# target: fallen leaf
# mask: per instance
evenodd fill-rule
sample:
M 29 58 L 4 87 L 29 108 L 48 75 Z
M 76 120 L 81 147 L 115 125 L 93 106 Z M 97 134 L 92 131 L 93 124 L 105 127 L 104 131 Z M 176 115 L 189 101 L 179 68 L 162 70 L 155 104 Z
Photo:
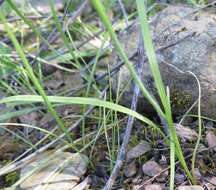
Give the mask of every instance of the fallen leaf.
M 134 147 L 128 151 L 127 156 L 127 158 L 128 160 L 136 158 L 141 156 L 150 150 L 151 150 L 151 148 L 150 144 L 144 141 L 142 141 Z
M 197 132 L 194 130 L 187 127 L 181 126 L 183 125 L 175 124 L 174 125 L 176 129 L 177 135 L 184 141 L 191 141 L 195 140 L 198 136 Z
M 214 146 L 213 150 L 216 151 L 216 137 L 213 131 L 208 131 L 206 137 L 206 141 L 207 139 L 208 145 L 209 147 L 213 147 Z

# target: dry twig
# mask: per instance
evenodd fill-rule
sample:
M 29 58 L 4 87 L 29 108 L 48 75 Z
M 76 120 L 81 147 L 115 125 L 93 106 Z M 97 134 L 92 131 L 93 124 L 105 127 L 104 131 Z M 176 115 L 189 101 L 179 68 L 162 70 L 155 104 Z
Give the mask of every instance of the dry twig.
M 114 168 L 104 188 L 104 190 L 110 190 L 112 187 L 122 166 L 126 156 L 127 151 L 127 147 L 129 143 L 133 126 L 134 121 L 134 117 L 129 116 L 127 122 L 127 124 L 123 140 L 122 144 L 120 148 Z M 142 37 L 143 36 L 139 35 L 138 55 L 138 59 L 136 67 L 137 72 L 139 77 L 141 77 L 142 74 L 145 61 L 144 50 L 144 46 L 143 42 Z M 131 109 L 136 111 L 138 98 L 140 91 L 139 86 L 135 83 L 134 87 L 134 91 L 132 99 L 131 108 Z

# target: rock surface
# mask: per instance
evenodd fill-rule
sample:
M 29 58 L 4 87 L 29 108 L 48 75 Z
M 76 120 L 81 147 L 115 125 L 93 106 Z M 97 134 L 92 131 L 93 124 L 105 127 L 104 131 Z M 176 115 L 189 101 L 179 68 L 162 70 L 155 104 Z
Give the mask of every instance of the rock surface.
M 85 155 L 66 152 L 61 153 L 63 154 L 59 154 L 54 157 L 51 158 L 45 167 L 40 170 L 35 172 L 32 176 L 28 177 L 20 186 L 23 190 L 44 189 L 49 190 L 59 189 L 57 190 L 67 190 L 75 188 L 83 174 L 85 173 L 87 167 L 88 161 L 87 157 Z M 46 159 L 54 153 L 50 151 L 38 156 L 35 160 L 24 167 L 21 171 L 21 178 L 28 174 L 30 172 L 37 167 L 41 166 Z
M 173 113 L 178 115 L 185 113 L 198 98 L 198 84 L 194 77 L 188 71 L 193 72 L 198 78 L 201 84 L 202 100 L 201 110 L 203 115 L 211 117 L 216 116 L 216 83 L 215 85 L 216 73 L 216 15 L 207 10 L 202 10 L 195 12 L 195 8 L 182 5 L 177 6 L 169 6 L 159 13 L 153 18 L 150 26 L 151 28 L 155 49 L 169 45 L 178 42 L 176 44 L 161 50 L 157 52 L 157 56 L 162 77 L 164 82 L 170 89 L 172 109 Z M 118 76 L 114 77 L 113 85 L 114 91 L 116 91 L 118 82 L 120 83 L 120 89 L 126 89 L 122 97 L 122 104 L 129 106 L 131 103 L 131 99 L 133 92 L 133 86 L 129 85 L 125 88 L 125 87 L 128 83 L 130 76 L 126 66 L 124 66 L 119 70 L 120 80 Z M 133 24 L 125 34 L 120 37 L 121 42 L 124 46 L 126 52 L 129 58 L 137 48 L 138 44 L 139 31 L 139 27 L 137 23 Z M 146 88 L 152 92 L 156 97 L 156 90 L 147 61 L 144 66 L 144 70 L 142 80 Z M 140 94 L 138 107 L 139 111 L 151 112 L 153 111 L 149 105 Z M 118 64 L 119 59 L 115 52 L 113 52 L 110 62 L 114 65 Z M 136 55 L 131 61 L 135 63 L 138 61 Z M 197 113 L 197 108 L 195 107 L 192 111 L 193 113 Z

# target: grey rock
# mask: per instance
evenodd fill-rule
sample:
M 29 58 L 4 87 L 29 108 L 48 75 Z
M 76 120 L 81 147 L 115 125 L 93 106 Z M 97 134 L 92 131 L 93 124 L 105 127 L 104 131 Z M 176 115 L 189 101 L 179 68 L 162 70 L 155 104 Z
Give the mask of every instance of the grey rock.
M 149 176 L 152 177 L 161 172 L 162 170 L 162 168 L 154 161 L 150 161 L 146 162 L 144 165 L 143 163 L 142 169 L 144 174 Z
M 179 5 L 177 6 L 169 6 L 155 16 L 150 25 L 154 42 L 155 49 L 159 48 L 178 41 L 176 44 L 157 53 L 158 62 L 164 84 L 169 87 L 173 114 L 184 114 L 198 98 L 198 86 L 194 76 L 187 71 L 193 72 L 198 78 L 201 84 L 202 96 L 202 100 L 201 105 L 202 115 L 212 117 L 216 117 L 216 86 L 215 82 L 216 76 L 216 21 L 215 23 L 216 15 L 210 12 L 202 10 L 195 12 L 196 9 L 188 6 Z M 133 86 L 129 82 L 131 77 L 125 65 L 119 70 L 120 80 L 119 80 L 119 76 L 114 77 L 113 82 L 113 90 L 116 91 L 118 82 L 118 80 L 122 91 L 128 83 L 129 83 L 123 94 L 121 103 L 130 107 L 133 90 Z M 128 30 L 126 34 L 120 36 L 120 39 L 129 58 L 137 48 L 138 44 L 139 30 L 139 24 L 135 23 Z M 157 95 L 156 90 L 148 63 L 145 63 L 142 79 L 145 86 L 152 94 Z M 148 112 L 154 111 L 141 94 L 139 98 L 138 110 Z M 119 59 L 114 51 L 109 62 L 116 66 Z M 131 61 L 136 64 L 137 60 L 136 55 Z M 197 113 L 197 106 L 192 111 L 193 113 Z
M 32 175 L 25 180 L 20 186 L 24 190 L 42 189 L 45 188 L 48 190 L 52 190 L 56 189 L 61 190 L 67 190 L 71 189 L 77 185 L 80 179 L 85 172 L 87 167 L 88 162 L 88 158 L 84 155 L 80 154 L 65 152 L 58 154 L 54 157 L 50 158 L 49 162 L 45 166 L 44 162 L 48 157 L 53 155 L 53 151 L 49 151 L 44 153 L 40 155 L 32 162 L 28 164 L 23 168 L 21 170 L 21 178 L 26 175 L 34 169 L 43 165 L 44 163 L 44 167 L 41 170 L 37 171 Z
M 181 174 L 177 174 L 179 173 L 175 174 L 175 182 L 178 186 L 178 184 L 182 184 L 185 180 L 186 179 L 185 175 Z

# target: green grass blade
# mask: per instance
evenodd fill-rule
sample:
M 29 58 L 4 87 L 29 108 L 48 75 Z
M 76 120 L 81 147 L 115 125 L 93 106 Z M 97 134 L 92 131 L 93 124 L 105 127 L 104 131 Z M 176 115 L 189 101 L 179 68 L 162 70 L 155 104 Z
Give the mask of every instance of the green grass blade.
M 179 141 L 177 136 L 175 126 L 174 128 L 172 117 L 171 106 L 166 94 L 165 88 L 162 79 L 157 61 L 155 51 L 154 49 L 152 40 L 151 35 L 148 24 L 146 10 L 144 0 L 136 0 L 139 18 L 141 29 L 142 34 L 144 42 L 146 52 L 149 62 L 151 70 L 155 83 L 158 93 L 164 109 L 165 111 L 165 118 L 167 122 L 169 128 L 169 132 L 172 137 L 171 139 L 172 139 L 175 144 L 175 151 L 187 175 L 192 182 L 192 183 L 196 183 L 190 172 L 187 166 Z M 171 148 L 174 148 L 172 144 Z
M 167 99 L 164 86 L 162 80 L 162 79 L 157 61 L 156 55 L 155 52 L 153 45 L 152 39 L 148 24 L 146 10 L 144 0 L 136 0 L 139 18 L 143 39 L 145 46 L 146 54 L 148 58 L 151 71 L 152 74 L 155 82 L 156 87 L 162 103 L 165 111 L 167 104 Z
M 11 0 L 7 0 L 7 2 L 10 6 L 23 21 L 27 24 L 38 37 L 40 37 L 40 39 L 42 39 L 45 44 L 49 47 L 52 48 L 49 43 L 41 34 L 37 29 L 32 23 L 29 19 L 28 19 L 18 10 L 16 6 Z
M 10 119 L 14 117 L 17 117 L 31 113 L 40 109 L 42 108 L 39 107 L 36 107 L 32 108 L 28 108 L 17 111 L 13 111 L 6 113 L 0 115 L 0 122 L 2 122 L 6 120 Z
M 7 23 L 4 15 L 0 12 L 0 19 L 2 22 L 7 32 L 8 36 L 11 40 L 14 46 L 22 61 L 27 72 L 29 77 L 36 88 L 41 96 L 42 96 L 45 103 L 48 109 L 48 110 L 55 119 L 59 126 L 66 135 L 66 136 L 72 143 L 72 140 L 65 127 L 62 121 L 52 106 L 52 105 L 49 101 L 44 90 L 39 81 L 35 75 L 22 49 L 15 36 L 11 30 Z
M 165 117 L 165 116 L 159 105 L 157 103 L 151 96 L 150 94 L 144 86 L 141 80 L 138 76 L 135 70 L 133 65 L 129 60 L 122 47 L 114 32 L 110 21 L 106 13 L 105 9 L 100 0 L 91 0 L 92 5 L 93 5 L 101 19 L 107 30 L 112 40 L 116 50 L 123 61 L 124 61 L 132 76 L 135 81 L 139 86 L 144 96 L 151 104 L 159 114 L 163 117 Z
M 155 125 L 152 121 L 138 113 L 130 109 L 120 105 L 110 102 L 101 100 L 94 98 L 76 97 L 72 97 L 52 96 L 47 96 L 47 99 L 52 103 L 58 103 L 66 105 L 74 104 L 83 105 L 91 105 L 100 107 L 104 107 L 115 111 L 130 115 L 145 123 L 159 131 L 162 136 L 166 139 L 165 135 L 163 133 L 156 124 Z M 35 95 L 20 95 L 16 96 L 13 96 L 4 98 L 0 100 L 0 104 L 9 103 L 16 103 L 16 105 L 30 104 L 39 102 L 43 103 L 43 99 L 41 96 Z
M 73 50 L 69 44 L 68 38 L 66 36 L 62 28 L 62 26 L 60 22 L 59 23 L 59 19 L 57 13 L 55 9 L 55 6 L 53 0 L 49 0 L 49 3 L 51 10 L 54 20 L 55 23 L 58 31 L 60 33 L 62 40 L 63 38 L 64 44 L 67 48 L 69 51 L 71 55 L 75 61 L 76 64 L 73 64 L 76 68 L 81 69 L 81 66 L 78 60 L 76 55 L 75 54 Z
M 170 190 L 174 189 L 175 179 L 175 143 L 173 137 L 171 133 L 169 133 L 170 139 Z M 167 100 L 170 105 L 170 92 L 168 86 L 167 88 Z

